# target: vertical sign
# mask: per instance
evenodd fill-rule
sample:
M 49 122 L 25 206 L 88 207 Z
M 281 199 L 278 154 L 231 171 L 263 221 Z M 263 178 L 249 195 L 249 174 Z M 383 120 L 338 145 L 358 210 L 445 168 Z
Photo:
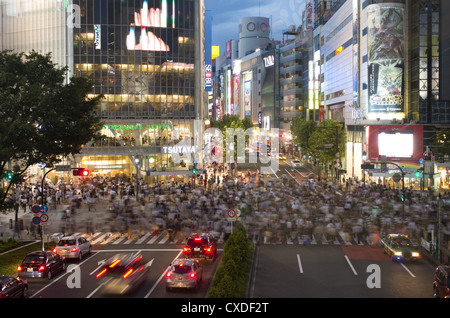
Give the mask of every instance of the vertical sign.
M 94 27 L 95 40 L 94 41 L 95 45 L 95 49 L 101 50 L 101 25 L 97 24 L 95 24 Z
M 360 75 L 359 68 L 359 34 L 360 30 L 359 25 L 359 4 L 360 0 L 353 0 L 353 103 L 354 107 L 359 106 L 359 86 L 358 88 L 359 82 L 359 73 Z
M 205 69 L 205 91 L 210 92 L 212 91 L 212 33 L 211 14 L 211 10 L 206 10 L 205 13 L 204 27 L 205 29 L 204 33 L 205 39 L 205 53 L 204 57 Z
M 396 114 L 404 112 L 404 60 L 405 42 L 404 19 L 404 5 L 393 3 L 388 4 L 374 4 L 367 7 L 368 23 L 368 76 L 369 82 L 368 99 L 368 113 L 376 113 Z

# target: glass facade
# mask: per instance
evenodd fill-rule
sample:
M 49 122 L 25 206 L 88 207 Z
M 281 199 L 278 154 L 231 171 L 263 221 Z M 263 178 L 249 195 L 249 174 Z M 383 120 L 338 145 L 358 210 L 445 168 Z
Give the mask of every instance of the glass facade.
M 202 114 L 202 73 L 198 70 L 203 68 L 203 31 L 204 11 L 203 0 L 0 0 L 0 50 L 9 49 L 19 52 L 37 51 L 43 54 L 52 53 L 53 61 L 61 67 L 68 66 L 70 72 L 67 77 L 80 76 L 91 79 L 93 83 L 93 95 L 104 95 L 97 111 L 103 123 L 99 138 L 83 147 L 81 154 L 75 156 L 71 167 L 80 166 L 90 169 L 92 175 L 126 176 L 135 175 L 137 171 L 160 171 L 161 175 L 178 174 L 177 170 L 187 170 L 192 158 L 186 154 L 179 154 L 176 159 L 167 149 L 181 144 L 193 144 L 194 123 Z
M 110 177 L 134 174 L 138 168 L 134 159 L 139 158 L 139 169 L 147 171 L 168 171 L 187 170 L 187 162 L 173 159 L 171 154 L 164 153 L 164 147 L 173 146 L 181 142 L 192 143 L 193 137 L 195 110 L 195 68 L 200 62 L 195 55 L 195 21 L 197 12 L 194 0 L 79 0 L 73 2 L 80 7 L 80 28 L 74 30 L 73 49 L 75 75 L 90 78 L 94 84 L 94 94 L 103 94 L 104 98 L 99 107 L 98 112 L 104 123 L 100 139 L 87 145 L 83 150 L 80 164 L 96 173 L 110 175 Z

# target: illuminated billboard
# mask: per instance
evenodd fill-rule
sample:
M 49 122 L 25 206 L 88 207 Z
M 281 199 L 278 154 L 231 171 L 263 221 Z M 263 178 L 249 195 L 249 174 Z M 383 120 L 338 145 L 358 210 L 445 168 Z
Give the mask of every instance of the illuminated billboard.
M 404 112 L 404 46 L 405 42 L 404 21 L 404 6 L 400 4 L 375 4 L 367 7 L 368 23 L 368 80 L 369 84 L 368 97 L 368 113 L 385 113 L 396 114 Z
M 130 24 L 130 29 L 126 41 L 127 50 L 158 51 L 167 52 L 171 51 L 170 45 L 167 43 L 167 39 L 163 39 L 162 34 L 168 34 L 159 30 L 162 28 L 175 28 L 175 15 L 176 11 L 175 4 L 175 0 L 168 0 L 152 1 L 156 8 L 149 8 L 148 2 L 144 0 L 142 7 L 139 12 L 134 12 L 134 22 Z
M 368 157 L 371 161 L 380 156 L 385 156 L 389 160 L 395 161 L 410 162 L 415 164 L 419 164 L 419 160 L 423 157 L 423 125 L 376 125 L 368 127 L 368 143 L 369 155 Z

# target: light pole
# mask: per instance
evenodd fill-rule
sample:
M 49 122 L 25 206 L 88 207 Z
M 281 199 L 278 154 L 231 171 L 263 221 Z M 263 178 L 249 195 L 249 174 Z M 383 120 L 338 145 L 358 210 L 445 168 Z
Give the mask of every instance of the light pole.
M 363 151 L 362 158 L 365 165 L 366 163 L 367 155 L 366 151 Z M 365 178 L 366 180 L 365 171 L 366 171 L 364 167 L 363 172 L 363 186 L 365 189 Z
M 135 161 L 136 171 L 136 201 L 138 201 L 139 191 L 139 178 L 141 163 L 139 155 L 136 155 L 134 161 Z

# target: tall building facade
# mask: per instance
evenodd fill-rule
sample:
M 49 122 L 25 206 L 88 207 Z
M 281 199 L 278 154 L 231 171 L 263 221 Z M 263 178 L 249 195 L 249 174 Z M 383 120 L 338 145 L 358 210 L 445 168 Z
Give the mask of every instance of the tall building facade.
M 97 111 L 104 124 L 100 132 L 101 138 L 84 146 L 81 153 L 75 156 L 73 164 L 90 169 L 93 174 L 106 175 L 117 178 L 127 178 L 131 175 L 147 176 L 150 182 L 172 177 L 185 177 L 194 153 L 201 153 L 201 141 L 194 146 L 195 125 L 203 120 L 204 62 L 204 6 L 202 0 L 84 0 L 62 1 L 56 0 L 24 1 L 7 1 L 2 3 L 2 48 L 20 51 L 34 49 L 43 53 L 52 52 L 55 62 L 70 69 L 70 75 L 87 77 L 93 81 L 93 95 L 102 94 L 104 97 Z M 39 21 L 45 25 L 36 30 L 32 21 Z M 53 25 L 54 32 L 49 34 L 47 24 Z M 55 40 L 53 33 L 60 35 Z M 29 15 L 33 20 L 27 21 Z

